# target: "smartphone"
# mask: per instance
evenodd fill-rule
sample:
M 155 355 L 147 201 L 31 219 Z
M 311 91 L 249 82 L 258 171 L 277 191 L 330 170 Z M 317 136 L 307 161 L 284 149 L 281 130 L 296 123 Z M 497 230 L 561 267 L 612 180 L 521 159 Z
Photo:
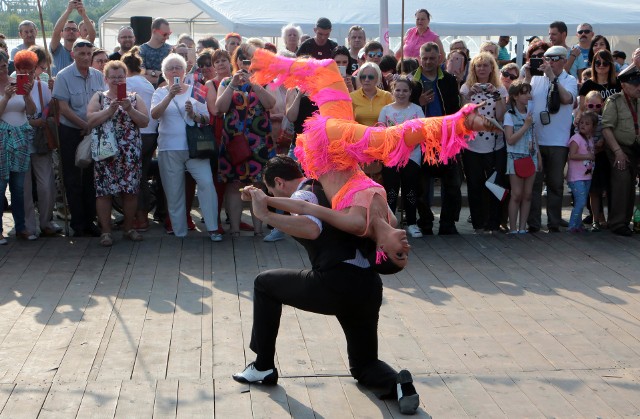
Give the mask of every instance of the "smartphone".
M 117 100 L 120 101 L 125 99 L 126 97 L 126 83 L 118 83 L 117 86 Z
M 174 78 L 174 84 L 180 84 L 180 77 L 176 76 Z
M 19 95 L 26 95 L 27 93 L 24 86 L 29 82 L 29 78 L 27 74 L 17 74 L 16 77 L 16 88 L 17 86 L 16 94 Z
M 530 74 L 533 76 L 537 75 L 542 77 L 543 73 L 539 68 L 543 61 L 543 59 L 541 58 L 532 58 L 529 60 L 530 66 Z
M 44 72 L 42 73 L 41 73 L 39 77 L 42 83 L 48 83 L 50 78 L 49 74 Z
M 242 63 L 245 66 L 250 66 L 251 64 L 251 60 L 243 60 Z
M 423 85 L 423 93 L 432 92 L 433 90 L 431 86 L 424 84 Z
M 342 77 L 346 77 L 347 73 L 347 67 L 345 66 L 338 66 L 339 71 Z

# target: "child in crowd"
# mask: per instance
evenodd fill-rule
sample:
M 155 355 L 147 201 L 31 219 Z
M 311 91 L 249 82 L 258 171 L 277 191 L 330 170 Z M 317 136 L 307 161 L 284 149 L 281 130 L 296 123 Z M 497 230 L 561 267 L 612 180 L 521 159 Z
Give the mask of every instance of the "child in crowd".
M 595 112 L 587 111 L 582 114 L 578 124 L 578 133 L 572 136 L 569 141 L 569 147 L 567 181 L 572 192 L 574 204 L 569 223 L 569 232 L 583 232 L 582 219 L 583 210 L 586 205 L 590 187 L 594 165 L 595 156 L 593 138 L 598 122 L 598 116 Z
M 539 156 L 539 150 L 533 135 L 533 117 L 526 107 L 531 99 L 531 85 L 521 80 L 515 80 L 508 89 L 509 99 L 509 108 L 504 117 L 504 128 L 507 145 L 507 167 L 506 174 L 510 176 L 511 194 L 508 211 L 510 228 L 509 234 L 526 233 L 526 224 L 530 210 L 533 185 L 535 178 L 535 171 L 524 177 L 517 173 L 515 167 L 515 160 L 531 158 L 537 171 L 541 170 L 538 162 L 542 161 Z M 518 213 L 520 217 L 518 224 Z
M 591 184 L 589 192 L 589 196 L 593 218 L 592 228 L 591 232 L 598 232 L 607 227 L 605 219 L 602 199 L 603 193 L 609 189 L 610 173 L 610 167 L 605 150 L 605 143 L 602 134 L 602 118 L 601 114 L 604 106 L 604 101 L 599 91 L 595 90 L 588 93 L 585 97 L 584 106 L 586 110 L 596 113 L 598 121 L 594 134 L 595 166 L 593 171 Z
M 421 160 L 421 153 L 420 146 L 416 145 L 410 155 L 409 160 L 406 166 L 383 167 L 382 172 L 383 184 L 387 194 L 387 202 L 393 213 L 396 211 L 400 188 L 402 188 L 402 196 L 407 226 L 407 233 L 414 238 L 422 237 L 422 233 L 416 222 L 417 200 L 418 196 Z M 424 118 L 424 114 L 421 107 L 411 102 L 410 98 L 414 83 L 409 77 L 399 76 L 391 85 L 394 102 L 383 107 L 377 121 L 387 126 L 395 126 L 411 119 Z

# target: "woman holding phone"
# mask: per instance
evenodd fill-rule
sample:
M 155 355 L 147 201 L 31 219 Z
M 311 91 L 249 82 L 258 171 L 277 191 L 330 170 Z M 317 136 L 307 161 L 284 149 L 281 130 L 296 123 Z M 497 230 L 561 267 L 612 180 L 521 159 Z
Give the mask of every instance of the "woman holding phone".
M 223 181 L 227 183 L 224 200 L 229 211 L 232 237 L 237 237 L 240 233 L 240 226 L 243 203 L 241 199 L 240 188 L 252 184 L 262 188 L 262 169 L 268 160 L 275 155 L 274 142 L 271 135 L 271 124 L 268 111 L 275 105 L 275 99 L 263 86 L 251 82 L 249 70 L 252 56 L 252 47 L 243 42 L 233 53 L 231 62 L 234 70 L 232 76 L 222 81 L 219 87 L 216 108 L 225 114 L 221 148 L 219 154 L 219 173 Z M 255 237 L 262 237 L 262 223 L 258 218 L 252 217 Z
M 218 242 L 222 240 L 222 236 L 218 233 L 217 212 L 217 200 L 209 160 L 203 159 L 189 158 L 186 130 L 186 124 L 192 125 L 196 122 L 209 122 L 209 114 L 206 104 L 192 99 L 192 86 L 184 83 L 187 64 L 185 59 L 180 55 L 171 53 L 162 62 L 163 77 L 168 81 L 168 85 L 157 89 L 154 93 L 152 99 L 151 117 L 158 120 L 158 160 L 161 178 L 167 201 L 167 206 L 175 237 L 186 238 L 187 232 L 185 193 L 185 171 L 189 172 L 196 181 L 198 189 L 198 196 L 202 214 L 211 241 Z
M 9 56 L 0 50 L 0 192 L 4 196 L 8 184 L 10 189 L 12 201 L 12 213 L 15 225 L 16 237 L 34 241 L 38 237 L 26 230 L 25 223 L 24 198 L 24 179 L 30 163 L 29 134 L 31 130 L 27 117 L 36 113 L 36 106 L 30 95 L 32 84 L 28 81 L 20 86 L 26 94 L 17 94 L 18 86 L 15 80 L 9 78 L 8 71 Z M 23 51 L 17 53 L 14 58 L 15 70 L 20 74 L 27 74 L 33 72 L 38 61 L 36 54 L 31 51 Z M 2 225 L 0 221 L 0 245 L 6 245 L 7 241 L 2 232 Z M 4 210 L 4 199 L 0 199 L 0 215 Z
M 118 150 L 116 156 L 94 162 L 94 178 L 96 193 L 96 210 L 101 229 L 100 245 L 108 247 L 112 245 L 111 224 L 112 195 L 122 194 L 124 212 L 123 237 L 133 241 L 142 241 L 142 237 L 133 227 L 137 207 L 141 176 L 141 144 L 140 129 L 148 126 L 149 120 L 147 108 L 142 98 L 137 93 L 127 93 L 126 88 L 127 67 L 122 61 L 110 61 L 104 67 L 105 81 L 108 88 L 107 92 L 97 92 L 91 99 L 87 107 L 88 126 L 95 127 L 101 124 L 104 135 L 112 131 L 116 140 Z
M 504 180 L 507 158 L 504 138 L 502 133 L 479 131 L 474 139 L 462 153 L 463 166 L 467 182 L 469 206 L 473 227 L 476 233 L 487 232 L 491 233 L 499 230 L 501 213 L 500 200 L 488 192 L 484 185 L 486 180 L 496 171 L 496 183 L 501 184 Z M 506 98 L 508 93 L 498 78 L 500 74 L 496 60 L 490 53 L 482 52 L 471 60 L 469 74 L 467 80 L 460 90 L 464 103 L 483 104 L 479 109 L 480 114 L 502 122 L 506 109 Z

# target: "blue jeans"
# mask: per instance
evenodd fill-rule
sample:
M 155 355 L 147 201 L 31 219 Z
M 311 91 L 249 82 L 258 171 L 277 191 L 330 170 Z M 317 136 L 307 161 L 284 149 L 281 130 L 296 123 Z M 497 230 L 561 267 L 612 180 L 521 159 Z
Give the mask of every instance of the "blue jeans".
M 11 194 L 11 206 L 15 227 L 16 234 L 25 231 L 24 191 L 24 186 L 25 172 L 12 172 L 10 174 L 9 179 L 0 179 L 0 190 L 3 196 L 5 192 L 8 184 Z M 4 200 L 0 199 L 0 216 L 4 211 Z M 2 233 L 2 224 L 0 221 L 0 233 Z
M 588 180 L 581 180 L 568 183 L 573 195 L 574 204 L 569 222 L 569 229 L 578 229 L 582 228 L 582 216 L 583 210 L 587 203 L 591 181 L 590 179 Z

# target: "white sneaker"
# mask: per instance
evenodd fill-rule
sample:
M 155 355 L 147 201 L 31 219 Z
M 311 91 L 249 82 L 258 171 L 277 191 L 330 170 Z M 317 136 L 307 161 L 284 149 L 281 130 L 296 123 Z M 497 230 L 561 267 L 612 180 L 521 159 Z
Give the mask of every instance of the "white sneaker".
M 264 237 L 263 241 L 266 242 L 274 242 L 285 239 L 285 234 L 281 231 L 275 228 L 273 228 L 271 232 L 266 236 Z
M 221 242 L 222 240 L 222 235 L 214 232 L 209 234 L 211 242 Z
M 418 238 L 423 237 L 423 235 L 420 229 L 417 225 L 414 224 L 407 227 L 407 231 L 410 236 L 414 238 Z

